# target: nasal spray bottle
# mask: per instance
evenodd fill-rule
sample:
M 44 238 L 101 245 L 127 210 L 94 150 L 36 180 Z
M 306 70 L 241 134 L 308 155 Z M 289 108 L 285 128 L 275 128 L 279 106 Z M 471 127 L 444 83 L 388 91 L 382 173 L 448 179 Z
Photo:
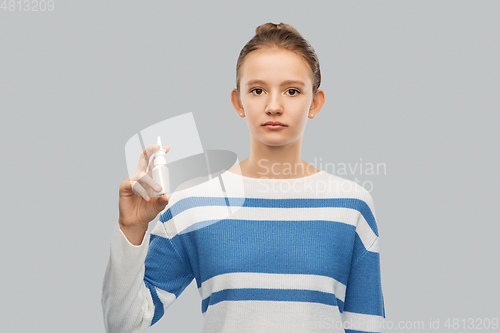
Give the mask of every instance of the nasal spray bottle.
M 170 193 L 169 180 L 169 171 L 166 165 L 166 161 L 165 156 L 166 150 L 162 148 L 161 140 L 159 135 L 157 139 L 157 143 L 160 147 L 160 149 L 154 152 L 155 157 L 154 162 L 154 167 L 152 171 L 153 180 L 157 183 L 162 187 L 162 191 L 158 192 L 154 191 L 154 195 L 160 197 L 165 193 Z

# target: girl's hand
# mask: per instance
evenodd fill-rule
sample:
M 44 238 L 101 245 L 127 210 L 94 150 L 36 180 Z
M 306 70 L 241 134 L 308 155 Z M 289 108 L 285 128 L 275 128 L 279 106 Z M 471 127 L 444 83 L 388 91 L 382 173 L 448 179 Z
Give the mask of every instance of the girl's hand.
M 123 181 L 119 187 L 119 224 L 121 229 L 131 243 L 135 245 L 140 245 L 150 222 L 165 208 L 170 198 L 170 194 L 164 194 L 160 197 L 155 197 L 153 191 L 161 192 L 161 186 L 152 179 L 152 169 L 154 165 L 154 156 L 148 172 L 146 172 L 151 155 L 156 151 L 160 149 L 160 145 L 149 145 L 140 155 L 137 169 L 133 176 Z M 163 146 L 167 153 L 170 149 L 170 146 Z

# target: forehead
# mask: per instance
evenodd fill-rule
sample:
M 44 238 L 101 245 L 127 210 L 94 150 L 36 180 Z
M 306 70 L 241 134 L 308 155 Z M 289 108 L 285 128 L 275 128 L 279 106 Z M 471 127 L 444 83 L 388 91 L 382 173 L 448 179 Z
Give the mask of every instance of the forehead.
M 281 49 L 266 49 L 254 51 L 248 54 L 242 65 L 241 78 L 242 84 L 246 84 L 248 81 L 257 79 L 272 83 L 281 82 L 287 80 L 299 80 L 312 85 L 312 72 L 304 58 L 298 54 L 292 51 Z

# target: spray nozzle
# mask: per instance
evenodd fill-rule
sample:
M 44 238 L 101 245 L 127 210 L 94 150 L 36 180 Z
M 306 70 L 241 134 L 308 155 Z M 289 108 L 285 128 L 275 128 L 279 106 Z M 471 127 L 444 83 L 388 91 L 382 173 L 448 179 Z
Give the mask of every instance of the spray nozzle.
M 166 150 L 162 148 L 162 145 L 160 136 L 158 136 L 157 139 L 157 145 L 161 146 L 160 147 L 160 149 L 155 152 L 155 158 L 154 165 L 166 165 L 166 161 L 165 156 Z

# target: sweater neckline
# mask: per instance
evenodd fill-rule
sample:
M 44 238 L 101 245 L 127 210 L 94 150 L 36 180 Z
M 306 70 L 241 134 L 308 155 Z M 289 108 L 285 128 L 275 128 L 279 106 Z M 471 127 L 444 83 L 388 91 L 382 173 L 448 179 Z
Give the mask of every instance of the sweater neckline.
M 304 177 L 294 178 L 259 178 L 249 177 L 238 174 L 231 172 L 227 169 L 224 173 L 224 174 L 228 174 L 233 177 L 241 178 L 247 181 L 252 182 L 289 182 L 302 181 L 309 180 L 320 175 L 322 175 L 326 172 L 324 170 L 320 170 L 319 172 Z

